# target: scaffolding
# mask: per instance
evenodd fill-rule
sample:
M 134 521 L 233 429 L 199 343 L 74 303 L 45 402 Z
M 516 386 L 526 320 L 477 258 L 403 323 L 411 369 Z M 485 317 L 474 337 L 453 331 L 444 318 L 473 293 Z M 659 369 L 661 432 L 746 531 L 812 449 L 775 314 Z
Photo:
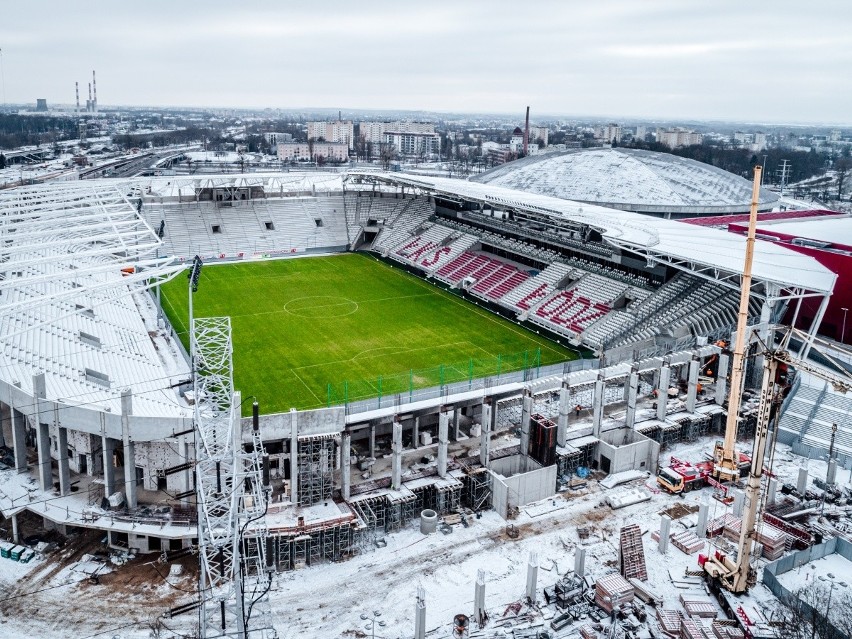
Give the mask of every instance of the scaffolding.
M 411 521 L 415 517 L 417 508 L 418 497 L 414 492 L 403 486 L 400 491 L 395 491 L 385 496 L 387 500 L 385 528 L 386 532 L 395 532 L 400 530 L 402 526 Z
M 462 495 L 462 502 L 474 512 L 491 508 L 491 476 L 485 467 L 476 467 L 474 468 L 465 468 L 463 480 L 464 488 Z
M 310 506 L 331 498 L 333 487 L 334 453 L 335 435 L 323 435 L 298 438 L 298 506 Z
M 516 397 L 505 400 L 498 401 L 495 410 L 497 411 L 496 422 L 496 430 L 498 432 L 515 428 L 520 424 L 522 412 L 522 401 L 520 397 Z
M 337 562 L 347 559 L 356 553 L 356 536 L 360 526 L 353 517 L 344 521 L 337 520 L 330 522 L 298 527 L 298 530 L 271 535 L 268 540 L 272 547 L 273 560 L 280 571 L 295 570 L 327 561 Z

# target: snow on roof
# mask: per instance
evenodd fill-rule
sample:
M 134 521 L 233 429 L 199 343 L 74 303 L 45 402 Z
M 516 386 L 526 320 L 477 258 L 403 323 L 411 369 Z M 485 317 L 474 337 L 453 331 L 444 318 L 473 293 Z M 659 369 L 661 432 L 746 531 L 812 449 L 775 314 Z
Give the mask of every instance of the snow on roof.
M 750 181 L 713 166 L 670 154 L 634 149 L 613 148 L 577 150 L 535 155 L 502 165 L 472 179 L 478 182 L 576 201 L 600 204 L 622 209 L 648 212 L 674 210 L 685 213 L 695 209 L 720 210 L 747 210 L 750 204 L 752 188 Z M 770 208 L 779 196 L 764 189 L 760 196 L 761 209 Z
M 598 229 L 606 241 L 616 246 L 654 256 L 737 274 L 742 274 L 746 245 L 745 237 L 717 229 L 683 224 L 676 221 L 514 190 L 498 186 L 454 179 L 419 176 L 415 178 L 396 174 L 373 174 L 382 179 L 395 183 L 416 186 L 448 195 L 482 202 L 494 206 L 538 212 Z M 837 276 L 814 259 L 781 246 L 766 242 L 758 242 L 754 252 L 753 277 L 759 281 L 775 283 L 784 288 L 794 286 L 821 293 L 831 292 Z
M 852 216 L 845 215 L 830 217 L 818 217 L 802 220 L 791 220 L 780 222 L 761 222 L 758 226 L 759 230 L 815 240 L 835 244 L 840 244 L 852 247 Z

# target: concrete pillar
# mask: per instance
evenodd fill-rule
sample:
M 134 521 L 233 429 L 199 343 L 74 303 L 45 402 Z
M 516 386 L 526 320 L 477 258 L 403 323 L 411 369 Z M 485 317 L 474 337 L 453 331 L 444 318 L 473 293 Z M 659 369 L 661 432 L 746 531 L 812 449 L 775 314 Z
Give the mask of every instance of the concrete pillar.
M 400 490 L 401 485 L 402 444 L 402 425 L 397 416 L 394 421 L 392 427 L 392 481 L 391 486 L 392 490 Z
M 797 490 L 800 494 L 804 494 L 806 490 L 807 486 L 808 471 L 806 467 L 800 467 L 798 472 L 797 485 Z
M 567 378 L 563 378 L 562 385 L 559 392 L 559 410 L 557 422 L 557 445 L 565 447 L 567 440 L 567 434 L 568 420 L 571 410 L 570 401 L 571 397 L 570 388 L 568 384 Z
M 745 495 L 743 491 L 738 489 L 732 491 L 733 500 L 732 507 L 732 514 L 736 517 L 741 518 L 743 514 L 745 499 Z
M 192 443 L 188 437 L 185 437 L 181 443 L 181 448 L 183 459 L 187 462 L 195 457 Z M 193 490 L 193 468 L 190 467 L 183 471 L 183 492 L 186 493 Z M 185 506 L 190 506 L 190 494 L 181 499 L 181 504 Z
M 43 403 L 39 398 L 46 398 L 46 387 L 44 373 L 33 375 L 33 388 L 36 401 L 36 433 L 38 456 L 38 474 L 42 491 L 52 491 L 52 475 L 50 441 L 49 425 L 46 421 L 47 417 L 43 412 L 44 408 Z
M 67 428 L 59 427 L 57 440 L 58 456 L 58 470 L 60 489 L 60 494 L 64 496 L 70 494 L 70 471 L 68 453 L 68 437 Z M 58 405 L 54 410 L 58 412 Z
M 771 505 L 775 503 L 776 499 L 778 481 L 774 478 L 770 478 L 768 482 L 767 491 L 767 504 Z
M 375 436 L 376 427 L 374 423 L 369 426 L 369 455 L 372 459 L 376 457 Z
M 659 383 L 657 388 L 658 392 L 657 403 L 657 419 L 660 421 L 664 421 L 666 416 L 669 384 L 670 380 L 670 367 L 665 365 L 660 368 L 660 376 Z
M 826 483 L 830 484 L 834 484 L 836 482 L 837 464 L 836 459 L 832 459 L 828 461 L 827 470 Z
M 102 434 L 103 473 L 104 479 L 104 496 L 108 497 L 116 492 L 115 479 L 115 469 L 114 460 L 115 440 Z
M 487 617 L 485 607 L 485 573 L 482 569 L 478 570 L 475 587 L 474 608 L 475 606 L 474 617 L 478 626 L 480 627 L 484 626 Z
M 413 421 L 413 434 L 412 446 L 415 450 L 420 447 L 419 437 L 419 433 L 420 417 L 416 416 Z
M 707 501 L 702 501 L 699 506 L 697 526 L 696 527 L 696 536 L 702 539 L 706 536 L 708 515 L 709 511 L 709 505 Z
M 22 474 L 28 470 L 26 444 L 26 416 L 17 412 L 13 404 L 10 407 L 10 414 L 12 430 L 13 447 L 16 471 Z
M 715 390 L 716 395 L 715 400 L 716 404 L 721 405 L 727 400 L 727 381 L 729 362 L 729 355 L 725 353 L 721 353 L 719 356 L 718 367 L 717 371 L 718 373 Z
M 425 589 L 422 586 L 417 588 L 417 595 L 415 611 L 415 624 L 414 639 L 425 639 L 426 633 L 425 625 L 426 621 Z
M 121 395 L 121 409 L 122 413 L 121 418 L 123 443 L 125 498 L 128 508 L 134 508 L 138 507 L 137 490 L 135 456 L 135 444 L 131 438 L 130 429 L 130 416 L 132 413 L 132 394 L 131 389 L 127 388 L 122 390 Z
M 461 408 L 455 407 L 453 415 L 453 422 L 454 434 L 453 438 L 455 442 L 459 440 L 460 419 L 461 415 Z
M 17 514 L 12 514 L 11 518 L 12 526 L 12 542 L 16 544 L 20 544 L 20 539 L 18 523 Z
M 574 574 L 581 577 L 585 576 L 585 565 L 586 549 L 577 547 L 575 551 Z
M 535 603 L 536 599 L 536 593 L 538 569 L 538 558 L 536 553 L 530 553 L 528 563 L 526 594 L 527 598 L 531 603 Z
M 625 426 L 632 429 L 635 423 L 636 408 L 639 384 L 639 376 L 638 372 L 633 372 L 629 377 L 627 384 L 628 389 L 627 396 L 627 405 L 625 421 Z
M 605 392 L 605 381 L 603 377 L 599 375 L 595 383 L 593 403 L 593 434 L 596 438 L 600 436 L 602 421 L 604 414 Z
M 520 427 L 520 453 L 522 457 L 522 472 L 526 472 L 526 460 L 528 456 L 529 450 L 530 422 L 533 405 L 533 399 L 530 391 L 527 387 L 524 391 L 522 399 L 522 411 Z
M 447 473 L 448 437 L 450 413 L 443 408 L 439 414 L 438 446 L 437 469 L 439 477 L 445 477 Z
M 480 449 L 480 464 L 484 467 L 488 467 L 490 459 L 491 429 L 492 411 L 492 406 L 490 398 L 484 398 L 481 410 L 481 426 Z
M 291 408 L 290 412 L 291 418 L 290 449 L 290 498 L 292 504 L 297 505 L 299 501 L 298 495 L 298 414 L 296 410 Z
M 670 539 L 670 534 L 671 518 L 667 515 L 662 515 L 660 523 L 660 535 L 658 544 L 659 552 L 662 554 L 666 554 Z
M 699 360 L 693 360 L 689 362 L 688 381 L 688 389 L 686 403 L 686 410 L 689 412 L 694 412 L 697 398 L 697 389 L 699 370 Z
M 351 490 L 351 466 L 350 462 L 351 454 L 351 435 L 349 431 L 343 431 L 341 439 L 341 494 L 344 499 L 349 499 Z

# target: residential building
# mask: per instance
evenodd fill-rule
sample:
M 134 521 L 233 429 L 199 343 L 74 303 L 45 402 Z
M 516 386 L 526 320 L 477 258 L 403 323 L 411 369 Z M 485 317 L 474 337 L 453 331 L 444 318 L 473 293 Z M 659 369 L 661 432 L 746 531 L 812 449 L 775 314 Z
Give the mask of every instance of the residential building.
M 343 143 L 347 145 L 348 149 L 354 149 L 354 128 L 353 123 L 350 119 L 346 121 L 338 120 L 337 121 L 317 122 L 311 122 L 307 123 L 307 136 L 309 140 L 322 140 L 333 143 Z
M 393 145 L 399 154 L 405 156 L 430 155 L 438 155 L 440 152 L 440 139 L 437 133 L 417 132 L 407 132 L 385 131 L 383 143 Z
M 620 142 L 622 138 L 622 128 L 616 123 L 610 123 L 604 126 L 596 128 L 595 137 L 606 143 Z
M 703 140 L 703 135 L 695 132 L 682 129 L 671 129 L 667 130 L 661 129 L 657 129 L 656 134 L 656 141 L 670 148 L 676 148 L 686 146 L 701 144 Z
M 287 143 L 292 142 L 293 138 L 292 133 L 275 132 L 265 132 L 263 135 L 265 141 L 272 145 L 276 145 L 280 142 L 283 143 Z
M 435 134 L 435 128 L 433 123 L 423 122 L 400 121 L 390 122 L 371 122 L 363 121 L 359 123 L 359 136 L 363 138 L 365 142 L 371 142 L 374 144 L 380 144 L 385 142 L 385 132 L 404 133 Z
M 315 141 L 310 143 L 278 143 L 278 158 L 283 161 L 315 161 L 321 158 L 330 161 L 347 161 L 349 148 L 346 143 L 338 142 L 319 142 Z

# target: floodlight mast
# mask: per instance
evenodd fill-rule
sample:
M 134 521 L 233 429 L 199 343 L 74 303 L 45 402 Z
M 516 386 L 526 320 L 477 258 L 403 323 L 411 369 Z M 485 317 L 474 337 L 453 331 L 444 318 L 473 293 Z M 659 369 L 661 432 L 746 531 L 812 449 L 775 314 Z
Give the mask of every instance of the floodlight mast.
M 738 456 L 735 449 L 745 364 L 746 333 L 747 329 L 754 251 L 756 240 L 756 228 L 762 168 L 759 164 L 754 169 L 753 188 L 742 280 L 730 386 L 724 443 L 717 442 L 714 451 L 714 474 L 719 480 L 730 481 L 738 480 L 740 474 Z M 720 376 L 726 372 L 720 371 Z

